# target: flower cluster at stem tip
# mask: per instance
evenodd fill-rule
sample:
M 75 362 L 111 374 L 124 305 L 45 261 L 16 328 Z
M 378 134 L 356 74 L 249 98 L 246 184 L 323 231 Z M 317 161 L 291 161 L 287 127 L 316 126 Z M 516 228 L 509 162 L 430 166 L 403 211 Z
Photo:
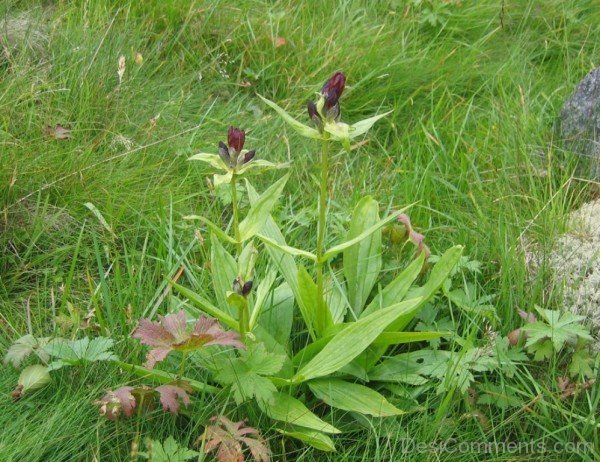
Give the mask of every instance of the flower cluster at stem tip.
M 228 132 L 228 139 L 227 146 L 223 141 L 219 142 L 218 149 L 219 154 L 224 163 L 231 168 L 245 164 L 251 161 L 254 157 L 256 153 L 256 150 L 247 151 L 243 150 L 245 142 L 245 131 L 241 129 L 230 126 Z
M 307 104 L 308 115 L 313 122 L 317 129 L 321 132 L 323 131 L 323 119 L 328 120 L 339 121 L 341 114 L 339 100 L 345 88 L 346 76 L 341 72 L 336 72 L 323 86 L 319 94 L 318 102 L 310 101 Z

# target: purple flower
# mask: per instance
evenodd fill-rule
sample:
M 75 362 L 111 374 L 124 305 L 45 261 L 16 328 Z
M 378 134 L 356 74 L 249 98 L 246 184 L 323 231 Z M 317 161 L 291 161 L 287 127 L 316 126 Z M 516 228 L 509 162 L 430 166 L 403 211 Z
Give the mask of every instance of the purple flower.
M 231 126 L 228 128 L 227 144 L 221 141 L 220 140 L 218 147 L 218 152 L 220 157 L 227 166 L 231 168 L 250 162 L 254 157 L 256 153 L 256 150 L 247 151 L 243 151 L 246 136 L 244 130 Z
M 324 100 L 322 110 L 320 113 L 315 102 L 311 101 L 307 102 L 307 110 L 310 118 L 319 131 L 323 131 L 323 118 L 338 121 L 341 113 L 339 100 L 345 88 L 346 78 L 342 72 L 336 72 L 323 86 L 320 92 Z

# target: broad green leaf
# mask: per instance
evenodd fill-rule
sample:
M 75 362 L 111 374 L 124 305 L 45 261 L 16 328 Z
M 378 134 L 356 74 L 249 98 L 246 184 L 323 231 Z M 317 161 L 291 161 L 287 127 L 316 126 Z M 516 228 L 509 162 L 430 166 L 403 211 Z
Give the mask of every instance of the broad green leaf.
M 305 319 L 308 312 L 308 308 L 303 303 L 300 296 L 298 282 L 298 268 L 292 256 L 274 247 L 266 245 L 266 249 L 271 259 L 275 264 L 289 286 L 300 309 L 302 315 Z M 269 215 L 261 231 L 261 235 L 282 246 L 286 246 L 285 239 L 278 227 Z M 250 203 L 255 204 L 259 197 L 257 193 L 249 182 L 246 180 L 246 186 Z M 313 340 L 315 337 L 314 332 L 309 331 Z
M 424 260 L 424 256 L 422 253 L 414 260 L 393 280 L 382 290 L 377 294 L 367 307 L 361 314 L 361 317 L 371 314 L 377 310 L 398 302 L 404 299 L 410 288 L 419 275 L 422 269 Z
M 237 275 L 240 275 L 245 282 L 253 278 L 255 263 L 259 252 L 255 248 L 253 240 L 250 240 L 244 247 L 238 258 L 237 271 Z
M 421 306 L 422 298 L 416 298 L 388 307 L 350 324 L 333 338 L 317 355 L 296 374 L 294 381 L 299 382 L 327 375 L 337 371 L 349 363 L 361 353 L 392 323 L 401 316 L 413 312 Z
M 319 299 L 319 296 L 316 285 L 312 278 L 308 273 L 304 266 L 299 266 L 298 277 L 299 294 L 302 300 L 302 305 L 308 308 L 305 320 L 309 322 L 309 329 L 314 330 L 320 337 L 327 328 L 333 324 L 330 311 L 323 299 Z M 319 306 L 324 309 L 319 310 Z
M 329 452 L 333 452 L 336 450 L 333 442 L 325 433 L 299 427 L 290 426 L 290 429 L 276 429 L 277 431 L 286 436 L 297 439 L 319 450 Z
M 259 402 L 259 405 L 266 414 L 271 418 L 288 424 L 300 426 L 327 433 L 341 433 L 338 429 L 322 420 L 314 414 L 300 401 L 285 393 L 277 392 L 269 402 Z
M 48 384 L 51 380 L 47 367 L 40 365 L 32 365 L 23 369 L 18 380 L 18 384 L 21 388 L 21 394 L 41 388 Z
M 384 346 L 408 343 L 426 341 L 451 335 L 451 332 L 382 332 L 374 342 L 374 345 L 380 345 Z
M 317 398 L 323 401 L 330 406 L 352 412 L 356 412 L 377 417 L 384 417 L 403 414 L 404 412 L 397 408 L 387 401 L 385 397 L 376 391 L 366 386 L 345 381 L 338 379 L 319 379 L 308 383 L 311 390 Z
M 239 326 L 237 320 L 232 317 L 228 314 L 211 304 L 210 302 L 200 295 L 189 289 L 174 282 L 171 282 L 172 287 L 185 297 L 204 312 L 216 318 L 229 327 L 235 330 L 239 330 Z
M 257 323 L 270 333 L 279 344 L 286 346 L 290 341 L 290 336 L 293 322 L 294 302 L 294 296 L 288 284 L 286 282 L 267 294 L 260 310 Z M 252 328 L 255 325 L 251 324 Z
M 272 269 L 269 269 L 265 276 L 261 279 L 256 290 L 256 295 L 254 304 L 252 308 L 249 325 L 251 331 L 259 318 L 268 296 L 271 291 L 271 288 L 277 276 L 276 271 Z
M 259 233 L 255 236 L 266 244 L 276 249 L 286 253 L 292 256 L 298 256 L 306 258 L 311 260 L 315 262 L 317 258 L 315 254 L 283 244 L 281 244 Z
M 203 162 L 219 170 L 227 172 L 230 169 L 225 164 L 219 155 L 207 153 L 198 153 L 188 158 L 189 161 L 193 161 L 195 160 Z
M 378 230 L 386 224 L 395 219 L 402 213 L 404 209 L 399 211 L 394 212 L 384 219 L 383 219 L 366 229 L 355 237 L 333 247 L 326 251 L 322 258 L 323 261 L 326 261 L 332 258 L 344 250 L 360 242 L 365 239 Z
M 367 299 L 377 280 L 382 266 L 381 228 L 377 228 L 373 233 L 351 246 L 345 249 L 343 253 L 343 269 L 347 284 L 348 298 L 352 309 L 356 317 L 360 316 Z M 379 204 L 370 196 L 365 196 L 356 206 L 352 215 L 346 240 L 349 241 L 360 235 L 366 230 L 378 223 L 379 219 Z
M 349 306 L 349 303 L 345 287 L 343 282 L 340 283 L 331 271 L 330 277 L 326 283 L 326 296 L 327 302 L 331 315 L 334 324 L 338 324 L 343 322 Z
M 303 136 L 314 139 L 323 139 L 322 135 L 315 129 L 303 124 L 294 118 L 287 112 L 282 108 L 275 103 L 265 98 L 260 95 L 258 95 L 260 99 L 277 112 L 282 118 L 286 122 L 299 133 Z
M 421 297 L 424 304 L 431 300 L 451 274 L 452 270 L 454 269 L 460 258 L 463 250 L 462 246 L 458 245 L 447 250 L 433 268 L 427 281 L 424 285 L 408 292 L 408 296 L 413 297 Z M 413 312 L 399 318 L 386 329 L 388 331 L 402 331 L 413 319 L 417 312 Z
M 280 163 L 274 163 L 261 159 L 255 159 L 250 162 L 245 164 L 237 169 L 236 175 L 242 176 L 240 175 L 258 174 L 268 170 L 288 168 L 290 164 L 286 163 L 278 164 Z
M 110 350 L 115 342 L 112 339 L 104 337 L 97 337 L 91 340 L 87 336 L 79 340 L 69 340 L 61 338 L 52 339 L 44 348 L 47 353 L 58 360 L 53 362 L 48 366 L 49 370 L 55 370 L 67 365 L 73 365 L 81 363 L 83 361 L 92 362 L 110 360 L 117 360 L 116 355 Z
M 276 202 L 279 198 L 290 175 L 286 175 L 269 187 L 251 207 L 247 215 L 239 225 L 239 229 L 242 241 L 248 240 L 260 231 L 269 216 L 272 209 Z
M 197 215 L 191 215 L 182 217 L 186 220 L 199 220 L 205 224 L 214 234 L 222 240 L 229 243 L 233 244 L 237 244 L 237 242 L 234 238 L 230 236 L 225 232 L 217 225 L 205 217 Z
M 237 314 L 231 307 L 227 301 L 226 293 L 232 290 L 232 284 L 237 275 L 237 266 L 234 258 L 223 246 L 214 233 L 210 233 L 211 249 L 211 272 L 214 292 L 218 305 L 230 315 L 236 316 Z
M 388 111 L 388 112 L 381 114 L 365 119 L 353 124 L 349 128 L 349 138 L 352 139 L 364 134 L 373 126 L 375 122 L 384 117 L 388 115 L 394 111 Z

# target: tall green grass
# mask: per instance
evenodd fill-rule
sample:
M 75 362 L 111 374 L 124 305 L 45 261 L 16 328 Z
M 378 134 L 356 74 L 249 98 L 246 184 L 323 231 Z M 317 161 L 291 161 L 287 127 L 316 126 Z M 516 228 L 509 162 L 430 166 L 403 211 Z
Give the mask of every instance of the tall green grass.
M 225 224 L 229 218 L 206 183 L 201 166 L 186 161 L 190 152 L 213 150 L 231 123 L 249 130 L 247 146 L 256 147 L 261 158 L 293 161 L 292 178 L 277 214 L 295 219 L 286 231 L 290 244 L 307 240 L 314 223 L 316 172 L 312 166 L 318 147 L 309 148 L 260 103 L 257 92 L 299 114 L 327 75 L 343 68 L 351 85 L 344 97 L 345 119 L 353 121 L 378 111 L 393 110 L 356 151 L 334 153 L 331 223 L 341 226 L 348 220 L 350 207 L 366 192 L 397 208 L 414 202 L 410 216 L 436 254 L 453 244 L 464 244 L 468 255 L 484 264 L 479 284 L 483 293 L 494 294 L 503 334 L 519 324 L 514 312 L 540 304 L 558 307 L 560 300 L 543 275 L 531 281 L 523 259 L 523 246 L 536 241 L 545 249 L 562 229 L 566 214 L 589 196 L 581 183 L 571 178 L 573 163 L 555 141 L 554 124 L 561 105 L 579 79 L 598 63 L 600 51 L 599 9 L 593 0 L 508 1 L 490 0 L 449 3 L 437 10 L 443 24 L 429 25 L 423 5 L 399 1 L 135 1 L 34 2 L 9 0 L 0 5 L 0 17 L 25 25 L 0 59 L 0 319 L 3 348 L 30 328 L 37 334 L 48 335 L 55 329 L 55 316 L 95 309 L 104 334 L 128 335 L 139 316 L 166 311 L 175 301 L 165 291 L 165 281 L 183 266 L 186 285 L 206 286 L 206 250 L 182 216 L 199 212 Z M 573 403 L 553 399 L 557 371 L 542 367 L 522 370 L 512 385 L 523 397 L 543 396 L 542 402 L 512 414 L 496 412 L 486 425 L 474 419 L 457 399 L 441 424 L 428 414 L 407 417 L 392 429 L 375 424 L 339 443 L 341 453 L 327 456 L 275 438 L 271 444 L 283 460 L 458 460 L 481 460 L 477 454 L 399 454 L 399 439 L 409 436 L 428 442 L 447 437 L 460 439 L 583 440 L 599 446 L 596 410 L 600 394 L 596 387 Z M 101 421 L 89 402 L 130 377 L 108 368 L 96 367 L 72 374 L 61 373 L 53 386 L 15 404 L 7 396 L 17 376 L 7 368 L 2 370 L 0 461 L 125 460 L 137 423 L 114 424 Z M 186 445 L 202 432 L 184 418 L 153 417 L 142 425 L 144 435 L 161 438 L 173 433 Z M 72 129 L 71 140 L 48 139 L 42 130 L 59 123 Z M 139 349 L 124 341 L 119 347 L 125 357 L 141 358 Z M 596 454 L 557 454 L 559 460 L 593 460 Z M 123 82 L 118 84 L 117 61 L 121 54 L 128 60 Z M 103 215 L 111 232 L 85 204 L 90 203 Z M 144 56 L 142 65 L 134 64 L 135 52 Z M 277 36 L 286 39 L 283 46 L 275 47 Z M 513 460 L 505 453 L 496 460 Z

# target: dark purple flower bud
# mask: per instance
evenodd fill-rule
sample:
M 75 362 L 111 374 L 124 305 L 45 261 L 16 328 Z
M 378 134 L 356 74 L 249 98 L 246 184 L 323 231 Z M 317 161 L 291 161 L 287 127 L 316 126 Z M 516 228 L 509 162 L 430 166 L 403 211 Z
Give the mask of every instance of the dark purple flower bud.
M 243 161 L 244 164 L 249 162 L 255 157 L 256 151 L 257 150 L 252 150 L 247 152 L 246 152 L 244 156 Z
M 220 141 L 218 149 L 219 155 L 226 165 L 230 165 L 231 158 L 230 157 L 229 150 L 227 146 L 224 142 Z
M 320 120 L 320 116 L 317 110 L 316 104 L 312 101 L 307 102 L 307 109 L 309 117 L 314 121 L 315 119 Z
M 341 72 L 336 72 L 323 86 L 321 92 L 325 99 L 325 107 L 329 109 L 336 105 L 343 92 L 345 88 L 346 76 Z
M 253 281 L 251 280 L 245 283 L 242 288 L 242 294 L 244 297 L 248 296 L 251 291 L 253 285 Z
M 229 127 L 228 134 L 228 143 L 229 147 L 236 151 L 238 154 L 242 150 L 245 142 L 245 134 L 244 130 L 239 129 L 232 126 Z
M 242 291 L 242 287 L 240 277 L 236 277 L 233 282 L 232 287 L 232 291 L 241 295 Z

